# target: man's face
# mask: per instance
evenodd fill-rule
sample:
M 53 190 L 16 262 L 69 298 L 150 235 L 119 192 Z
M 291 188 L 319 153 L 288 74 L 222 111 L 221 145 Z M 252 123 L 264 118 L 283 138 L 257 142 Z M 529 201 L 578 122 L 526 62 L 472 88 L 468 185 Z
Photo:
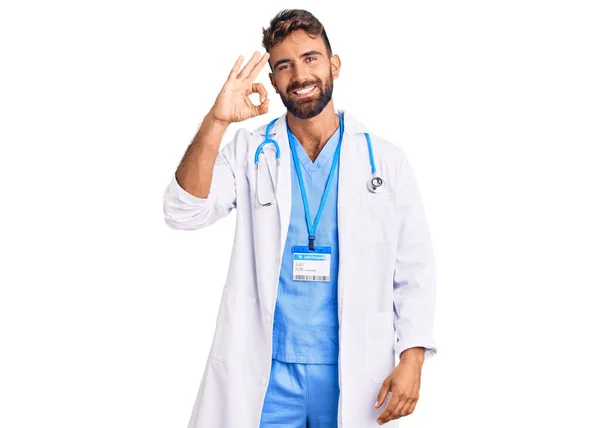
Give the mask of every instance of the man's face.
M 291 114 L 301 119 L 309 119 L 319 114 L 331 100 L 333 89 L 333 80 L 339 76 L 339 69 L 340 63 L 337 55 L 328 58 L 326 46 L 321 36 L 314 38 L 303 30 L 298 30 L 291 33 L 281 42 L 271 49 L 269 61 L 273 71 L 269 76 L 274 87 L 281 97 L 283 103 Z

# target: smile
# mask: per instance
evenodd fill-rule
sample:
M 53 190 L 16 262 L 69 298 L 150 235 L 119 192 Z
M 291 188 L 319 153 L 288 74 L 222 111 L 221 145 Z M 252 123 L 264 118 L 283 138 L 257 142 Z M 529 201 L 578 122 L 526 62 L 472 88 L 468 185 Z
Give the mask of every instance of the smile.
M 312 86 L 301 90 L 293 91 L 295 95 L 306 95 L 313 91 L 313 89 L 317 86 Z

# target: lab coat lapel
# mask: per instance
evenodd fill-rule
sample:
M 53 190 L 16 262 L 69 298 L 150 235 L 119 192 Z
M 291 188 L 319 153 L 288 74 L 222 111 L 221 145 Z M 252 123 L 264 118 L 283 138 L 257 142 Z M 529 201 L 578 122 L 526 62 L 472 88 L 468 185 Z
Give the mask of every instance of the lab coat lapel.
M 344 132 L 340 154 L 338 193 L 338 232 L 340 243 L 340 260 L 342 257 L 343 245 L 346 239 L 352 236 L 352 225 L 354 205 L 358 200 L 361 191 L 366 191 L 366 182 L 361 184 L 360 179 L 363 175 L 359 172 L 370 167 L 367 145 L 364 135 L 367 131 L 365 127 L 354 119 L 350 114 L 342 110 L 335 111 L 343 114 L 344 122 Z M 360 146 L 364 143 L 364 147 Z
M 280 232 L 279 239 L 279 256 L 278 260 L 281 261 L 285 247 L 291 212 L 291 196 L 292 192 L 291 181 L 291 165 L 289 141 L 287 133 L 286 112 L 273 125 L 270 132 L 270 138 L 278 142 L 280 150 L 280 162 L 278 178 L 277 201 L 276 205 L 278 209 L 279 219 L 279 228 Z M 265 136 L 266 129 L 261 131 L 261 135 Z
M 356 121 L 347 113 L 340 110 L 336 113 L 343 113 L 344 123 L 344 132 L 340 154 L 338 186 L 338 199 L 337 203 L 338 211 L 338 244 L 339 248 L 338 275 L 338 319 L 342 319 L 342 314 L 344 290 L 350 279 L 351 265 L 353 258 L 351 242 L 353 238 L 353 222 L 357 193 L 360 188 L 357 177 L 357 169 L 361 167 L 364 161 L 360 157 L 357 149 L 358 139 L 355 135 L 356 129 Z
M 351 208 L 352 196 L 353 166 L 355 165 L 353 143 L 352 136 L 348 129 L 346 119 L 345 126 L 340 153 L 338 187 L 338 199 L 337 203 L 338 211 L 338 238 L 340 250 L 340 261 L 343 260 L 342 254 L 344 241 L 351 229 L 349 210 Z
M 338 199 L 337 203 L 338 209 L 338 233 L 341 246 L 343 240 L 351 230 L 349 211 L 354 194 L 353 181 L 354 183 L 354 175 L 353 171 L 357 164 L 354 144 L 355 144 L 348 119 L 344 116 L 344 124 L 345 126 L 340 153 L 338 185 Z

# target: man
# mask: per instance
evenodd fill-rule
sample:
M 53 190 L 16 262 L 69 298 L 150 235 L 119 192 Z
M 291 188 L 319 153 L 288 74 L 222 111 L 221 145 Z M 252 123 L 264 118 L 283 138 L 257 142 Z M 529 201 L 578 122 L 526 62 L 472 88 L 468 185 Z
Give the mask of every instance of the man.
M 422 204 L 410 164 L 400 148 L 372 134 L 346 111 L 333 109 L 333 82 L 340 74 L 341 60 L 333 54 L 323 25 L 306 10 L 284 10 L 263 31 L 264 56 L 256 52 L 242 69 L 243 57 L 239 58 L 184 156 L 164 195 L 164 213 L 167 224 L 176 229 L 196 229 L 209 226 L 235 208 L 238 212 L 234 247 L 210 353 L 188 428 L 324 427 L 365 428 L 379 425 L 413 413 L 419 394 L 423 360 L 437 352 L 432 333 L 435 292 L 434 259 Z M 268 112 L 268 93 L 262 84 L 253 82 L 268 60 L 271 69 L 270 82 L 288 110 L 284 116 L 251 132 L 241 128 L 231 142 L 218 151 L 226 126 Z M 261 104 L 255 106 L 248 97 L 258 92 Z M 279 169 L 277 165 L 274 140 L 279 146 Z M 395 367 L 394 354 L 400 357 Z

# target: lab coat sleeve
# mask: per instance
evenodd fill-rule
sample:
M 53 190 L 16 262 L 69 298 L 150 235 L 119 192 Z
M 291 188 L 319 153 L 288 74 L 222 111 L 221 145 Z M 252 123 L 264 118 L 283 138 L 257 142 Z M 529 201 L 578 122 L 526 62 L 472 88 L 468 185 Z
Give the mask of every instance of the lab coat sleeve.
M 240 135 L 239 130 L 234 139 L 220 150 L 216 158 L 210 189 L 207 198 L 202 198 L 192 195 L 180 186 L 174 173 L 169 184 L 163 194 L 163 203 L 164 219 L 167 225 L 173 229 L 186 230 L 193 230 L 210 226 L 218 220 L 228 215 L 236 204 L 235 168 L 231 165 L 235 165 L 235 144 Z
M 432 334 L 436 293 L 436 271 L 433 251 L 428 227 L 419 191 L 412 168 L 406 156 L 402 154 L 402 161 L 399 180 L 400 226 L 393 285 L 394 325 L 397 336 L 397 340 L 394 346 L 395 353 L 399 356 L 404 350 L 414 347 L 425 347 L 425 359 L 437 354 L 437 347 Z

